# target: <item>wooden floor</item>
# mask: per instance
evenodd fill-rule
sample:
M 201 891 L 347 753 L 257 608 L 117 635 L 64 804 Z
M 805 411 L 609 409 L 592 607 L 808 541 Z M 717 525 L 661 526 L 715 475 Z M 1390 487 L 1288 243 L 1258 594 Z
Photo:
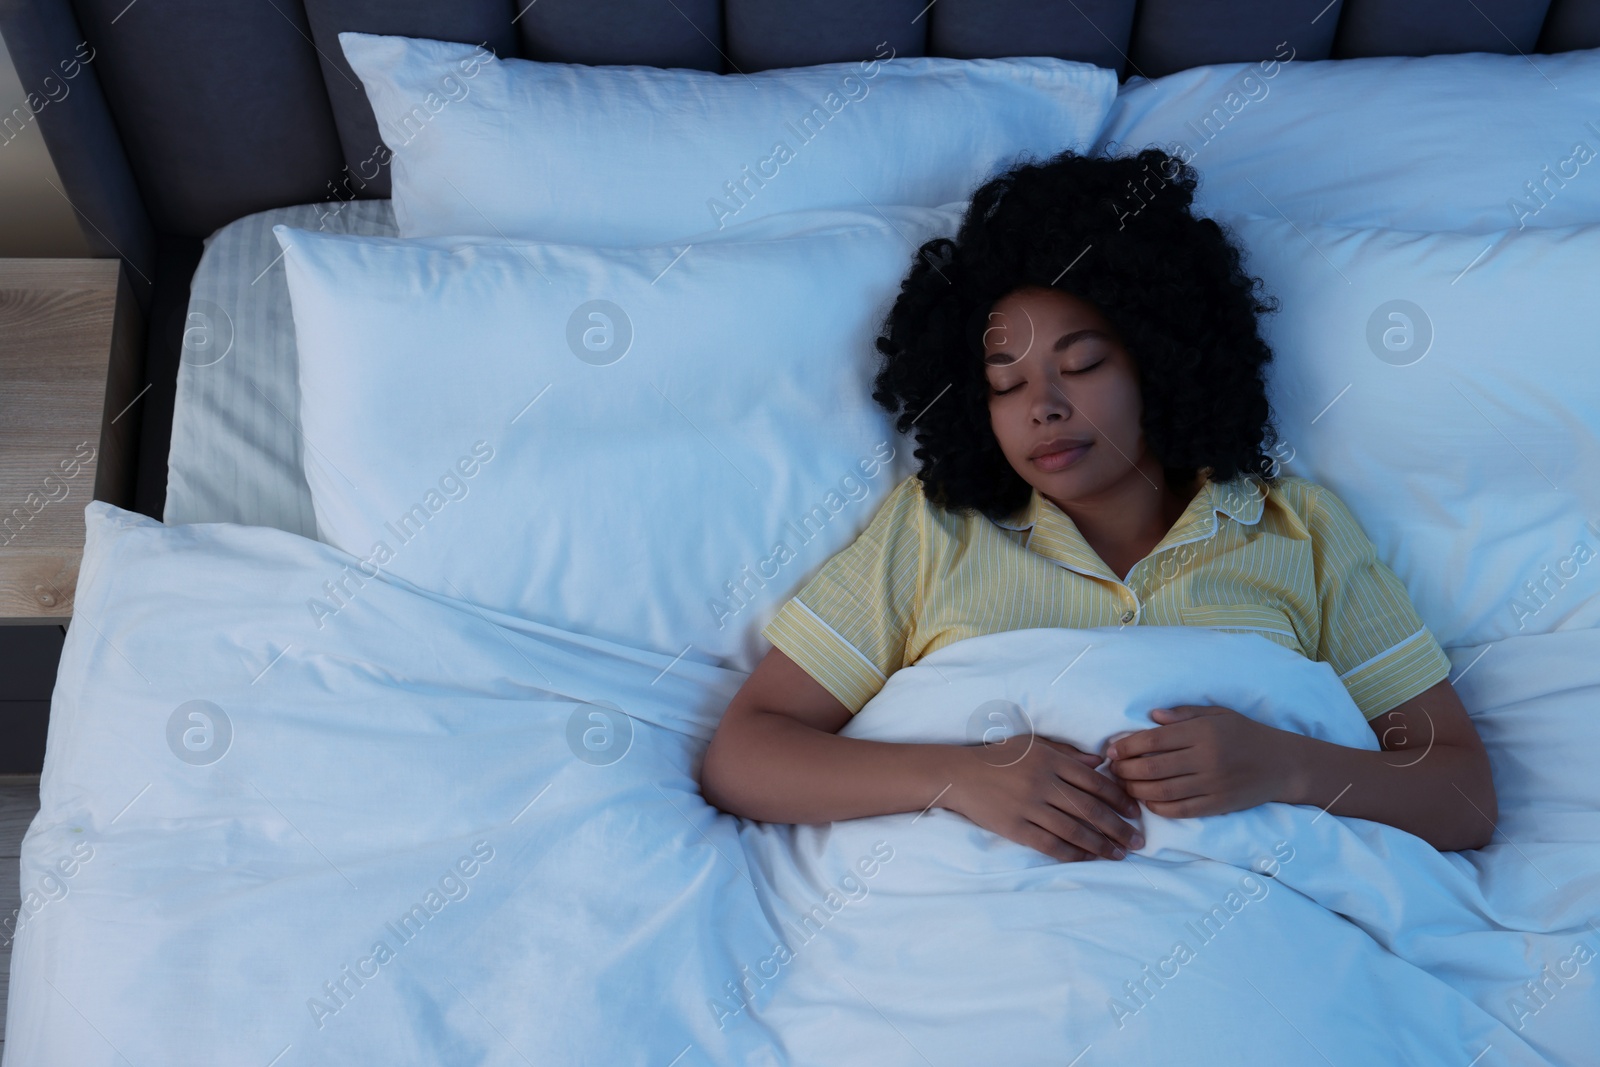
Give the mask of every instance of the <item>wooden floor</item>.
M 27 828 L 39 809 L 38 776 L 0 776 L 0 920 L 9 920 L 0 925 L 0 1056 L 4 1049 L 4 1023 L 9 985 L 11 950 L 11 934 L 20 904 L 20 845 Z

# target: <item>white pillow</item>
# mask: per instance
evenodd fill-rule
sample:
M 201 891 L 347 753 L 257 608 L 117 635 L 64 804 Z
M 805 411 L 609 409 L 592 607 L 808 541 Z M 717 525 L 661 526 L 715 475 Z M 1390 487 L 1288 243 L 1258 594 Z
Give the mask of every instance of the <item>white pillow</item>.
M 725 76 L 700 70 L 502 60 L 472 45 L 344 32 L 339 41 L 365 88 L 392 159 L 393 202 L 401 237 L 476 234 L 588 244 L 635 245 L 681 240 L 761 216 L 810 208 L 897 204 L 934 206 L 969 198 L 978 185 L 1024 151 L 1046 156 L 1093 141 L 1116 95 L 1117 77 L 1111 69 L 1048 57 L 986 59 L 896 58 L 882 45 L 875 60 Z
M 1344 226 L 1484 233 L 1515 227 L 1556 227 L 1600 221 L 1600 126 L 1600 49 L 1528 56 L 1479 53 L 1309 61 L 1293 59 L 1293 46 L 1283 45 L 1274 59 L 1198 67 L 1155 79 L 1131 78 L 1123 87 L 1095 147 L 1124 155 L 1152 143 L 1191 161 L 1201 176 L 1195 203 L 1201 214 L 1247 213 Z
M 809 572 L 857 537 L 892 488 L 917 467 L 908 442 L 869 396 L 878 361 L 873 342 L 920 242 L 956 229 L 965 203 L 933 208 L 810 212 L 739 227 L 742 239 L 631 249 L 443 238 L 409 240 L 325 234 L 279 226 L 298 342 L 305 465 L 320 538 L 422 587 L 529 619 L 641 648 L 750 671 L 769 647 L 759 631 Z
M 1422 618 L 1444 646 L 1477 645 L 1516 635 L 1600 626 L 1600 299 L 1600 225 L 1479 235 L 1341 229 L 1240 215 L 1223 220 L 1248 249 L 1247 267 L 1282 302 L 1279 313 L 1264 318 L 1264 335 L 1276 354 L 1268 376 L 1287 471 L 1329 486 L 1352 510 L 1384 559 L 1405 583 Z

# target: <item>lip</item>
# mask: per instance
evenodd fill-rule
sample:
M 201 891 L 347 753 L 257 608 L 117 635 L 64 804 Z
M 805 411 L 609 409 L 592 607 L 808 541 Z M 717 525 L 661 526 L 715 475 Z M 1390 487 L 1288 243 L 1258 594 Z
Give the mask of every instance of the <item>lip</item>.
M 1037 458 L 1043 455 L 1067 450 L 1092 443 L 1092 439 L 1062 438 L 1054 438 L 1046 441 L 1035 447 L 1030 453 L 1030 458 Z
M 1049 472 L 1057 472 L 1073 465 L 1092 447 L 1092 441 L 1058 451 L 1045 453 L 1038 456 L 1030 457 L 1033 463 L 1042 470 Z

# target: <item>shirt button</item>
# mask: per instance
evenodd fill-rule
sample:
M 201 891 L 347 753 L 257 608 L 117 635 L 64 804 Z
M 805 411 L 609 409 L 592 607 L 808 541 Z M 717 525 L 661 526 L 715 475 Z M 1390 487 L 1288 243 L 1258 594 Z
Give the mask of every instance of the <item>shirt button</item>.
M 1135 618 L 1135 611 L 1129 610 L 1123 613 L 1121 620 L 1124 623 L 1129 623 Z

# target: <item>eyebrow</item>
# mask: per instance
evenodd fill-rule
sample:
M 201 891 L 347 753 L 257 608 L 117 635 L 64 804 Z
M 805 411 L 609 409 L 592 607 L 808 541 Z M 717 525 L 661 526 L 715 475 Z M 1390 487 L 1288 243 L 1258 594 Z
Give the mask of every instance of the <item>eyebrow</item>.
M 1052 352 L 1060 352 L 1077 342 L 1083 340 L 1097 339 L 1109 341 L 1114 339 L 1105 331 L 1093 328 L 1089 328 L 1071 332 L 1060 337 L 1052 347 Z M 985 354 L 984 361 L 986 365 L 999 367 L 1008 366 L 1018 362 L 1018 358 L 1001 361 L 996 360 L 1001 352 L 993 352 Z

